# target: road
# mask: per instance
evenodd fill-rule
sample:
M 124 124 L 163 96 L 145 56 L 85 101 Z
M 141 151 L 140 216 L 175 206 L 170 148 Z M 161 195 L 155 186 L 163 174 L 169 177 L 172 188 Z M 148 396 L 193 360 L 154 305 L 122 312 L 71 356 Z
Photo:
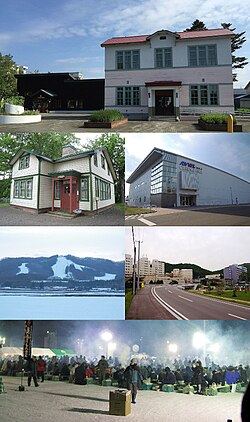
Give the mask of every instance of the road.
M 171 285 L 155 286 L 148 285 L 137 293 L 133 300 L 125 319 L 167 319 L 190 320 L 250 320 L 250 307 L 212 298 L 205 297 L 187 292 Z
M 204 207 L 195 207 L 183 209 L 165 208 L 158 208 L 155 213 L 133 215 L 125 217 L 125 225 L 132 226 L 178 226 L 250 226 L 250 204 L 245 205 L 224 206 Z

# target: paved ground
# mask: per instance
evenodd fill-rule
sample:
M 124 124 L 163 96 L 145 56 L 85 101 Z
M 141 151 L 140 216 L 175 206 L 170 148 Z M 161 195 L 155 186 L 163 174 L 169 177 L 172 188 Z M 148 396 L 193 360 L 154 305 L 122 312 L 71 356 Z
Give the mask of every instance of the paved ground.
M 144 225 L 153 226 L 157 225 L 160 226 L 237 226 L 246 226 L 250 225 L 250 205 L 248 205 L 204 207 L 197 207 L 181 209 L 167 208 L 158 208 L 155 213 L 127 216 L 125 218 L 125 225 L 132 226 L 146 226 Z
M 250 320 L 250 307 L 220 300 L 193 294 L 179 289 L 176 286 L 166 285 L 154 287 L 147 285 L 137 293 L 133 300 L 127 315 L 125 319 L 156 319 L 201 320 L 226 320 L 230 319 L 237 320 Z
M 18 385 L 19 379 L 14 377 L 3 377 L 7 394 L 0 394 L 0 408 L 1 422 L 35 422 L 39 421 L 54 422 L 77 422 L 82 421 L 86 422 L 101 421 L 125 421 L 124 417 L 108 415 L 109 403 L 109 392 L 115 389 L 112 387 L 102 387 L 94 385 L 81 386 L 62 382 L 45 381 L 36 388 L 32 386 L 28 388 L 25 378 L 25 392 L 18 392 Z M 141 421 L 150 422 L 226 422 L 230 420 L 237 422 L 241 421 L 240 414 L 242 397 L 242 393 L 220 393 L 216 396 L 206 396 L 148 391 L 139 391 L 136 405 L 132 405 L 131 414 L 126 417 L 126 421 L 135 422 Z
M 124 226 L 124 212 L 117 208 L 111 209 L 102 213 L 98 215 L 88 216 L 79 216 L 75 218 L 71 219 L 55 216 L 46 213 L 42 214 L 38 214 L 28 211 L 26 211 L 8 206 L 0 206 L 0 226 L 51 226 L 49 225 L 56 226 Z
M 208 133 L 199 129 L 197 122 L 198 117 L 190 118 L 194 120 L 176 122 L 156 121 L 131 121 L 119 127 L 112 130 L 108 129 L 87 129 L 83 127 L 84 121 L 88 120 L 89 114 L 56 114 L 42 114 L 42 121 L 38 123 L 17 125 L 0 125 L 0 131 L 3 132 L 15 133 L 22 132 L 59 132 L 63 131 L 70 132 L 95 132 L 99 133 L 106 132 L 121 132 L 125 133 L 130 132 L 186 132 L 184 133 L 193 132 L 199 132 Z M 239 123 L 243 125 L 243 132 L 250 132 L 250 121 L 239 122 Z

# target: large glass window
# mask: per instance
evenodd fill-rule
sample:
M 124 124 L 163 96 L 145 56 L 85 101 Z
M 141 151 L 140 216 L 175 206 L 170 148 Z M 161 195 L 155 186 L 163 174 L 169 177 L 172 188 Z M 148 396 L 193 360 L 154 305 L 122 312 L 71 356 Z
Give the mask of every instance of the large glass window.
M 190 91 L 191 105 L 207 105 L 209 106 L 214 105 L 218 105 L 218 85 L 214 84 L 212 85 L 191 85 L 190 87 Z
M 140 105 L 140 88 L 138 87 L 117 87 L 116 94 L 116 102 L 118 106 L 128 106 L 133 105 L 131 106 L 136 106 Z
M 95 178 L 95 188 L 96 198 L 99 198 L 99 200 L 106 200 L 111 199 L 111 187 L 110 183 L 104 181 L 98 178 Z
M 217 46 L 215 45 L 201 45 L 197 46 L 189 46 L 188 49 L 189 66 L 196 67 L 209 66 L 213 66 L 217 65 Z
M 89 178 L 87 177 L 85 177 L 81 179 L 80 187 L 81 187 L 80 193 L 80 197 L 82 201 L 88 201 L 89 199 Z
M 176 157 L 169 154 L 168 153 L 168 157 L 153 167 L 151 173 L 151 194 L 164 193 L 175 193 L 177 188 L 177 174 L 176 161 Z
M 155 67 L 159 68 L 172 67 L 172 49 L 171 47 L 169 48 L 159 48 L 155 49 Z
M 13 194 L 14 198 L 27 199 L 32 199 L 32 192 L 33 180 L 31 179 L 20 179 L 14 181 L 14 190 Z
M 117 70 L 124 70 L 139 69 L 140 67 L 140 51 L 138 50 L 126 50 L 122 51 L 117 51 L 116 54 L 116 66 Z

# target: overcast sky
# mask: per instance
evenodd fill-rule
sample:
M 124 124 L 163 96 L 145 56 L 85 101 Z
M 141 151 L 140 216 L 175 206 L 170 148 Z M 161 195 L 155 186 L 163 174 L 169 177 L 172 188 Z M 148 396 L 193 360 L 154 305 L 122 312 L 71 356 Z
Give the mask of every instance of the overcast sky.
M 1 0 L 0 50 L 1 54 L 11 54 L 16 62 L 20 65 L 27 65 L 30 72 L 37 69 L 41 72 L 81 71 L 86 78 L 97 78 L 104 77 L 104 49 L 99 45 L 109 37 L 147 34 L 151 34 L 163 28 L 172 31 L 182 31 L 191 26 L 192 22 L 197 19 L 203 21 L 208 29 L 220 28 L 222 22 L 232 23 L 232 28 L 236 28 L 236 32 L 246 31 L 246 40 L 250 39 L 249 0 L 241 0 L 240 4 L 235 1 L 213 0 L 190 0 L 187 4 L 182 0 L 129 0 L 125 2 L 120 0 L 59 0 L 10 0 L 6 1 Z M 250 64 L 242 70 L 237 69 L 238 81 L 234 86 L 243 87 L 249 82 Z M 249 41 L 236 53 L 241 56 L 250 57 Z
M 148 228 L 135 227 L 135 239 L 143 242 L 141 245 L 141 256 L 147 256 L 149 260 L 156 259 L 173 264 L 178 263 L 190 263 L 195 264 L 212 271 L 221 269 L 231 264 L 250 263 L 250 227 L 201 227 L 146 227 Z M 126 253 L 132 254 L 133 249 L 131 228 L 126 227 Z
M 130 175 L 149 153 L 155 147 L 156 147 L 194 159 L 213 166 L 238 176 L 250 182 L 250 136 L 248 133 L 242 134 L 227 134 L 223 133 L 209 134 L 193 134 L 189 133 L 183 134 L 143 133 L 138 133 L 128 134 L 124 134 L 126 142 L 126 180 Z M 126 187 L 126 194 L 128 194 L 129 184 Z
M 95 257 L 109 259 L 116 261 L 120 260 L 124 260 L 124 227 L 118 227 L 114 230 L 109 227 L 28 227 L 6 227 L 0 229 L 0 258 L 7 257 L 32 257 L 58 255 L 65 255 L 70 254 L 79 257 Z

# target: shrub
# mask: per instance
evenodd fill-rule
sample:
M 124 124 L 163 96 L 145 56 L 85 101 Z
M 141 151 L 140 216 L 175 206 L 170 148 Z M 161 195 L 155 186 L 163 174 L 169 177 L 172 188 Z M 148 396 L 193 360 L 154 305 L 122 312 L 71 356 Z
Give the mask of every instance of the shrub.
M 101 110 L 91 115 L 89 120 L 92 122 L 111 122 L 124 119 L 124 117 L 122 113 L 117 110 L 109 109 L 111 110 Z
M 39 111 L 35 110 L 27 110 L 21 115 L 36 115 L 40 114 Z
M 18 106 L 24 106 L 24 97 L 20 96 L 11 96 L 13 97 L 9 97 L 4 100 L 5 103 L 7 103 Z
M 200 116 L 200 120 L 204 121 L 205 123 L 212 124 L 227 124 L 228 116 L 228 115 L 216 113 L 214 114 L 204 114 Z M 236 119 L 237 118 L 233 117 L 233 123 L 236 124 Z

